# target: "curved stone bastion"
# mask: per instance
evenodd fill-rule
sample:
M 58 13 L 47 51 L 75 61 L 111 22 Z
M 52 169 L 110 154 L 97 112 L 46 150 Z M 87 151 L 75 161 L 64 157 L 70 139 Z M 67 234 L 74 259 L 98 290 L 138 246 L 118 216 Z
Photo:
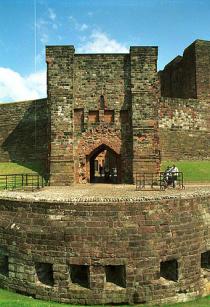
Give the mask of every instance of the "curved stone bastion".
M 42 299 L 62 302 L 84 304 L 127 303 L 163 303 L 185 301 L 201 295 L 206 295 L 210 293 L 210 187 L 195 189 L 187 187 L 185 191 L 145 192 L 136 192 L 133 187 L 116 186 L 115 194 L 112 186 L 107 185 L 103 190 L 102 194 L 96 191 L 94 198 L 89 195 L 86 187 L 75 188 L 66 188 L 67 196 L 63 189 L 53 192 L 55 188 L 49 188 L 40 192 L 0 192 L 0 281 L 1 287 Z

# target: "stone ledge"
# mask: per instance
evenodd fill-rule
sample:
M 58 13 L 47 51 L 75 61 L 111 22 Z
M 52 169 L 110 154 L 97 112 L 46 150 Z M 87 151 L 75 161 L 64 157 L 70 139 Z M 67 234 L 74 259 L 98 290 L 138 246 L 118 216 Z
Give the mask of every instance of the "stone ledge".
M 84 185 L 78 185 L 66 187 L 47 187 L 41 190 L 35 192 L 25 191 L 0 191 L 0 200 L 9 199 L 16 201 L 38 202 L 43 201 L 47 203 L 49 202 L 60 203 L 66 202 L 67 203 L 105 203 L 119 203 L 121 202 L 132 203 L 150 201 L 155 201 L 179 199 L 189 199 L 197 197 L 210 197 L 210 185 L 202 185 L 198 186 L 192 185 L 187 186 L 185 190 L 171 189 L 163 191 L 136 191 L 134 185 L 90 185 L 82 186 Z M 115 194 L 115 196 L 106 196 L 111 195 Z

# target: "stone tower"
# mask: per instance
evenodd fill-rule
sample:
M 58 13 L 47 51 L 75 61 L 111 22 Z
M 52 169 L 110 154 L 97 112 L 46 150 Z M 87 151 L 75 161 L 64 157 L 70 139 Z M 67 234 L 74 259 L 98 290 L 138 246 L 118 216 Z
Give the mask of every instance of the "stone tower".
M 159 170 L 160 158 L 159 154 L 158 125 L 157 116 L 159 97 L 159 90 L 157 74 L 157 47 L 131 47 L 129 54 L 75 54 L 74 46 L 47 46 L 46 50 L 48 97 L 50 147 L 50 180 L 52 185 L 68 185 L 72 183 L 78 183 L 93 182 L 95 171 L 95 161 L 101 152 L 109 153 L 109 157 L 114 161 L 117 174 L 116 182 L 129 183 L 134 182 L 136 173 L 145 172 L 155 172 Z

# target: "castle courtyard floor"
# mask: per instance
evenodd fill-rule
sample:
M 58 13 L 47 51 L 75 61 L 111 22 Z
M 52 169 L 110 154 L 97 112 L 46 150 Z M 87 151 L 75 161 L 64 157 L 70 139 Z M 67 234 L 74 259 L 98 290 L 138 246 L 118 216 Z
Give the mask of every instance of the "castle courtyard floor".
M 156 198 L 158 199 L 179 198 L 183 198 L 198 195 L 202 196 L 203 195 L 210 194 L 210 183 L 204 184 L 194 184 L 185 184 L 185 189 L 175 188 L 169 188 L 164 191 L 156 190 L 151 191 L 145 190 L 137 191 L 135 185 L 109 184 L 77 184 L 75 185 L 62 187 L 58 186 L 54 186 L 46 187 L 42 189 L 34 191 L 14 191 L 8 190 L 0 191 L 0 198 L 8 198 L 20 200 L 22 199 L 26 199 L 34 201 L 39 201 L 43 200 L 48 201 L 56 201 L 60 202 L 65 201 L 78 201 L 82 202 L 86 201 L 91 202 L 105 202 L 114 201 L 116 202 L 124 200 L 125 201 L 132 201 L 147 200 Z

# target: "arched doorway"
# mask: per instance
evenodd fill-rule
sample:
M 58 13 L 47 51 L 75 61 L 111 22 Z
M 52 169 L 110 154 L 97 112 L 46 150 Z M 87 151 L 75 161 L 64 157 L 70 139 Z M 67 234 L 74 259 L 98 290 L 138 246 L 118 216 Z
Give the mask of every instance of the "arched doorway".
M 120 183 L 121 181 L 121 159 L 120 154 L 118 154 L 112 149 L 108 146 L 104 144 L 103 144 L 98 147 L 92 151 L 92 153 L 88 156 L 87 157 L 87 166 L 89 169 L 89 182 L 94 183 Z

